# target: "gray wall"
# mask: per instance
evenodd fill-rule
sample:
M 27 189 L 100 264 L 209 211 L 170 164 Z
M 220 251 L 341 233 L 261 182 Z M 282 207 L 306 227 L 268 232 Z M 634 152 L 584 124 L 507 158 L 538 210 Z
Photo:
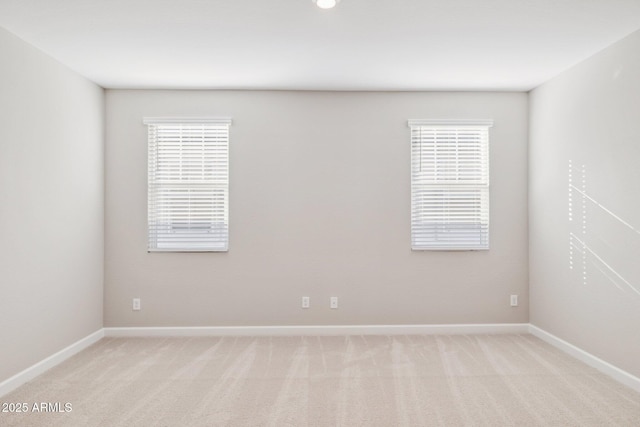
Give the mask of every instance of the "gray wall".
M 531 323 L 635 375 L 640 377 L 640 261 L 640 32 L 637 32 L 533 91 L 531 95 L 530 120 L 530 271 Z M 573 219 L 569 221 L 569 205 L 571 201 Z M 569 169 L 574 188 L 569 190 Z
M 0 121 L 0 346 L 0 382 L 97 330 L 102 327 L 103 291 L 103 187 L 103 135 L 104 91 L 4 30 L 0 28 Z
M 512 323 L 528 321 L 527 157 L 528 95 L 523 93 L 378 93 L 107 90 L 106 100 L 106 211 L 105 326 L 168 326 L 358 324 Z M 230 252 L 210 254 L 146 253 L 146 127 L 141 123 L 144 116 L 231 116 Z M 486 252 L 414 252 L 410 251 L 409 118 L 493 118 L 496 124 L 491 130 L 491 250 Z M 509 294 L 520 294 L 521 307 L 509 307 Z M 131 308 L 132 297 L 142 298 L 142 310 L 134 313 Z M 329 296 L 340 297 L 339 310 L 329 310 Z M 311 309 L 301 310 L 300 297 L 311 296 Z

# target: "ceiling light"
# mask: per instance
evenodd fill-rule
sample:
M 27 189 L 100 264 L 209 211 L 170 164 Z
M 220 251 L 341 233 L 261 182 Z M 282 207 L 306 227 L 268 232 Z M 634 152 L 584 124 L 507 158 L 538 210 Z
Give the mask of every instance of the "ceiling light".
M 329 9 L 335 7 L 336 5 L 340 0 L 313 0 L 317 5 L 319 7 L 323 9 Z

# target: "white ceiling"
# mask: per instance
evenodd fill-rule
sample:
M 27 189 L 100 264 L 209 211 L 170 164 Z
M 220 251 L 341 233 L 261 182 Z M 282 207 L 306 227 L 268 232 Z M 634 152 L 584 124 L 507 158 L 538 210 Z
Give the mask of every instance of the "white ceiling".
M 116 88 L 306 89 L 321 90 L 529 90 L 609 45 L 640 28 L 640 0 L 342 0 L 334 10 L 321 10 L 310 0 L 0 0 L 0 25 L 103 87 Z

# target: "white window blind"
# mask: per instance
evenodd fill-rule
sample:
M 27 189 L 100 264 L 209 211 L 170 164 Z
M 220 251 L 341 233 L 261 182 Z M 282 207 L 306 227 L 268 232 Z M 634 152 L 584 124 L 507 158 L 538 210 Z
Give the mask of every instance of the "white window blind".
M 183 252 L 227 251 L 229 234 L 228 225 L 229 145 L 229 119 L 194 119 L 145 118 L 144 122 L 148 127 L 148 250 Z
M 413 250 L 489 250 L 489 128 L 493 125 L 491 120 L 475 121 L 444 121 L 408 120 L 411 131 L 411 237 Z

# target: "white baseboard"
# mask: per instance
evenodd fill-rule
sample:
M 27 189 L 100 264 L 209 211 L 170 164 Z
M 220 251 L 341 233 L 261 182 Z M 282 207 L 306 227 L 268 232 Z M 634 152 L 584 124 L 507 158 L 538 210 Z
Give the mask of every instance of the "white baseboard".
M 528 331 L 533 335 L 561 350 L 592 367 L 611 377 L 617 381 L 639 392 L 640 392 L 640 378 L 633 375 L 605 361 L 542 329 L 531 324 Z
M 101 329 L 97 331 L 63 349 L 41 361 L 0 383 L 0 396 L 4 396 L 24 384 L 64 361 L 98 341 L 104 337 L 104 330 Z
M 335 325 L 313 326 L 232 326 L 210 327 L 112 327 L 104 328 L 105 336 L 110 337 L 130 337 L 185 336 L 299 336 L 303 335 L 318 336 L 357 335 L 393 335 L 426 334 L 509 334 L 528 333 L 528 324 L 456 324 L 452 325 Z

